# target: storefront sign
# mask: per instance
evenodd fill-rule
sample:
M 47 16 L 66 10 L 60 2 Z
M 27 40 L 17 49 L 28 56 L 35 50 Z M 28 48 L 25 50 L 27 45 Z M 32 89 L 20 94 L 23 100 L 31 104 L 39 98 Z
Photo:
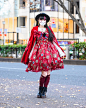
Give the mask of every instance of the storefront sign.
M 56 28 L 56 24 L 52 24 L 52 28 Z
M 59 41 L 58 43 L 61 45 L 68 45 L 68 42 L 66 41 Z
M 7 29 L 4 29 L 4 36 L 7 36 Z
M 2 29 L 0 29 L 0 36 L 2 36 Z
M 52 23 L 55 23 L 55 19 L 52 19 Z

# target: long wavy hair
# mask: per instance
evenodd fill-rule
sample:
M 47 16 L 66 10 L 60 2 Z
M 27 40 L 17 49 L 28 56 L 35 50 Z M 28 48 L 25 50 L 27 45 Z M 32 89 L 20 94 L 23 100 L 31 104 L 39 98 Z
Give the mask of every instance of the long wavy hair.
M 47 24 L 47 17 L 46 20 L 46 24 L 47 25 L 43 26 L 47 28 L 49 33 L 49 38 L 48 39 L 52 44 L 54 37 L 54 36 Z M 44 19 L 44 16 L 40 16 L 39 19 L 42 19 L 40 20 Z M 39 23 L 37 19 L 36 24 L 36 26 L 39 26 Z M 45 33 L 44 35 L 46 35 Z

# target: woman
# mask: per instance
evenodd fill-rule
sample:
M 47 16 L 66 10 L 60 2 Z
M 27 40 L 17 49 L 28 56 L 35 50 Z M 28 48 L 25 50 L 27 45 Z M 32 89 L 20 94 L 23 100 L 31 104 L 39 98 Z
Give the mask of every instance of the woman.
M 36 22 L 36 26 L 32 28 L 30 39 L 29 39 L 27 47 L 26 46 L 25 51 L 22 58 L 21 62 L 23 62 L 23 63 L 28 65 L 27 69 L 26 67 L 26 72 L 30 71 L 35 72 L 41 72 L 41 74 L 39 84 L 39 93 L 37 95 L 38 98 L 44 98 L 46 97 L 47 87 L 49 83 L 50 79 L 50 72 L 53 70 L 63 69 L 64 67 L 63 61 L 63 57 L 66 56 L 63 50 L 59 45 L 51 28 L 47 26 L 48 21 L 49 23 L 50 18 L 47 14 L 43 13 L 38 14 L 35 18 Z

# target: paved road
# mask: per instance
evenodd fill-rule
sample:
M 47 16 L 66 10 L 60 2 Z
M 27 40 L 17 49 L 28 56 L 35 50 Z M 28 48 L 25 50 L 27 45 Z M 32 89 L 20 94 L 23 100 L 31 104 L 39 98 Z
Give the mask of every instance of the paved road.
M 38 86 L 39 82 L 38 81 L 41 73 L 39 72 L 40 73 L 28 72 L 30 73 L 25 72 L 26 65 L 19 63 L 10 63 L 0 62 L 0 108 L 86 108 L 86 66 L 72 65 L 65 65 L 65 68 L 60 70 L 55 70 L 51 72 L 51 79 L 48 87 L 47 98 L 45 99 L 40 99 L 36 98 L 36 96 L 38 92 Z

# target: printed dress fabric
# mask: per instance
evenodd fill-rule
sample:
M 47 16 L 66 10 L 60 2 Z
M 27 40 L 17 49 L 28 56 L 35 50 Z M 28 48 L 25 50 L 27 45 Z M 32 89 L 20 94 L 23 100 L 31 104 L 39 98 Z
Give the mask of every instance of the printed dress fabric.
M 45 34 L 46 34 L 44 38 L 42 31 L 41 33 L 41 31 L 37 31 L 37 43 L 35 43 L 35 44 L 31 52 L 30 51 L 28 66 L 26 69 L 26 72 L 30 71 L 35 72 L 45 71 L 52 70 L 50 71 L 55 70 L 62 69 L 64 68 L 63 59 L 61 59 L 60 54 L 58 50 L 54 44 L 49 41 L 48 40 L 49 34 L 47 30 L 46 29 Z

